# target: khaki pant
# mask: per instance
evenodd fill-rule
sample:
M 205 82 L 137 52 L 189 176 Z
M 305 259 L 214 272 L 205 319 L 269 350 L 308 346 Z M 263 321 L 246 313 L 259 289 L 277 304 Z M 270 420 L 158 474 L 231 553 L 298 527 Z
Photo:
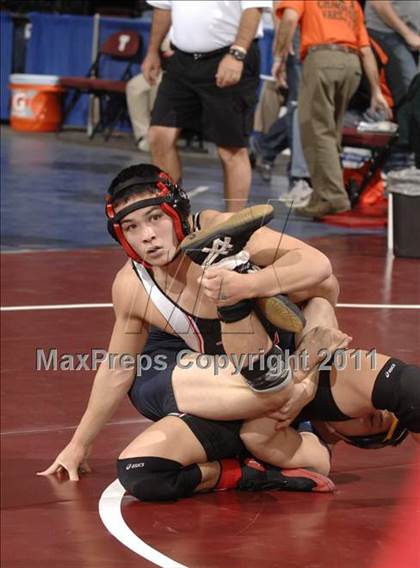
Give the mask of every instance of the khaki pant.
M 361 68 L 359 58 L 354 54 L 330 50 L 320 50 L 309 53 L 304 61 L 298 101 L 300 130 L 303 150 L 310 174 L 313 188 L 315 201 L 322 199 L 339 206 L 349 205 L 349 200 L 344 187 L 342 168 L 340 162 L 340 148 L 342 132 L 343 118 L 349 102 L 359 84 L 361 76 Z
M 130 79 L 126 86 L 126 96 L 128 109 L 131 122 L 134 133 L 135 140 L 146 137 L 150 124 L 150 119 L 158 88 L 162 75 L 161 74 L 156 84 L 152 86 L 148 84 L 143 75 L 139 74 Z
M 281 106 L 284 101 L 284 97 L 278 93 L 276 85 L 273 81 L 264 80 L 254 117 L 254 130 L 265 133 L 267 132 L 278 117 Z

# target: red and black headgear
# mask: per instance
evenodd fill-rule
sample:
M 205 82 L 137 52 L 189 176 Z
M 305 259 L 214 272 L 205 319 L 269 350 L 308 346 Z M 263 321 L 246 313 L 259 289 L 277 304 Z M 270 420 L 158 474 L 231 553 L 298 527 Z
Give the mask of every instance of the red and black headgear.
M 190 228 L 188 219 L 191 210 L 189 198 L 184 190 L 178 185 L 165 173 L 155 166 L 150 164 L 140 164 L 123 169 L 112 182 L 106 196 L 106 214 L 108 219 L 107 227 L 110 234 L 124 249 L 128 256 L 139 262 L 145 263 L 130 245 L 126 239 L 121 226 L 121 221 L 130 213 L 138 209 L 158 205 L 164 213 L 168 215 L 173 221 L 175 233 L 180 243 L 190 232 Z M 114 209 L 115 202 L 144 191 L 152 192 L 154 197 L 137 201 L 128 205 L 116 213 Z

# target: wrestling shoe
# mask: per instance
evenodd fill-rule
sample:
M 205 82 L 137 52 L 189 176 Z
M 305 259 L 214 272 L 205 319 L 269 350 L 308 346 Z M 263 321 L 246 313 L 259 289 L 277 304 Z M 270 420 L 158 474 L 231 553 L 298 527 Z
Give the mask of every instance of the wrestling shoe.
M 246 458 L 241 465 L 241 477 L 237 486 L 237 490 L 248 491 L 270 490 L 285 491 L 318 492 L 332 492 L 335 488 L 333 481 L 327 477 L 323 475 L 310 470 L 301 468 L 291 469 L 282 469 L 258 461 L 254 458 Z
M 223 222 L 208 229 L 196 231 L 186 236 L 180 244 L 180 250 L 190 258 L 195 263 L 205 267 L 210 267 L 224 258 L 234 256 L 242 250 L 254 232 L 271 221 L 274 215 L 274 211 L 272 206 L 263 204 L 250 207 L 242 210 Z
M 194 262 L 204 267 L 215 266 L 229 270 L 234 270 L 241 273 L 250 273 L 259 269 L 250 263 L 247 251 L 242 250 L 253 233 L 262 226 L 268 223 L 273 217 L 273 207 L 269 205 L 258 205 L 243 210 L 235 214 L 226 221 L 208 229 L 197 231 L 187 236 L 180 244 L 180 249 Z M 279 295 L 274 297 L 257 299 L 256 303 L 264 316 L 272 325 L 282 330 L 297 333 L 302 331 L 306 322 L 301 310 L 283 295 Z
M 300 308 L 283 295 L 279 294 L 272 297 L 256 299 L 256 303 L 263 316 L 274 326 L 282 330 L 294 333 L 299 333 L 304 329 L 306 322 L 305 318 Z
M 292 302 L 285 295 L 279 294 L 275 296 L 263 298 L 257 298 L 255 302 L 263 316 L 274 326 L 282 330 L 294 333 L 299 333 L 304 329 L 306 322 L 305 318 L 299 307 Z M 248 261 L 239 263 L 240 252 L 235 258 L 238 266 L 231 268 L 240 273 L 251 273 L 260 270 L 260 268 Z M 220 266 L 226 268 L 223 264 L 228 261 L 221 261 Z M 241 252 L 247 254 L 244 250 Z

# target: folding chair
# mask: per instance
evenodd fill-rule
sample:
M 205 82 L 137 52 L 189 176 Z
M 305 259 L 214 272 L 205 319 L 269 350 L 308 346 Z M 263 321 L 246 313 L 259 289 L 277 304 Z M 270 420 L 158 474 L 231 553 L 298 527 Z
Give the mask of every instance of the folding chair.
M 106 141 L 110 136 L 117 123 L 124 117 L 128 118 L 125 91 L 127 81 L 133 76 L 133 66 L 139 63 L 142 49 L 142 37 L 135 31 L 120 31 L 109 36 L 100 49 L 97 57 L 84 77 L 60 77 L 60 85 L 70 92 L 63 110 L 63 123 L 82 95 L 87 94 L 93 95 L 99 99 L 100 111 L 100 117 L 94 125 L 89 137 L 93 138 L 97 132 L 103 132 Z M 111 61 L 125 63 L 118 79 L 102 77 L 104 70 Z

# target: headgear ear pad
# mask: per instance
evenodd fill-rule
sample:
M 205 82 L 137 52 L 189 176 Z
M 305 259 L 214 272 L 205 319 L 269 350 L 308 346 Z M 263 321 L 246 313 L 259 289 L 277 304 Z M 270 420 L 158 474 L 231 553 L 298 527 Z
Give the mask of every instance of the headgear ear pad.
M 167 175 L 156 168 L 156 174 L 147 176 L 135 175 L 111 186 L 111 190 L 107 196 L 106 213 L 108 219 L 107 228 L 110 235 L 121 244 L 128 255 L 137 261 L 143 261 L 126 240 L 120 224 L 123 218 L 135 210 L 155 205 L 159 205 L 163 212 L 172 218 L 176 235 L 180 242 L 190 231 L 188 218 L 191 210 L 190 202 L 186 192 Z M 116 213 L 113 206 L 114 202 L 135 188 L 140 192 L 150 190 L 151 186 L 156 194 L 153 198 L 140 200 L 125 207 Z M 138 168 L 145 167 L 150 165 L 139 165 Z M 132 167 L 133 171 L 138 167 Z

